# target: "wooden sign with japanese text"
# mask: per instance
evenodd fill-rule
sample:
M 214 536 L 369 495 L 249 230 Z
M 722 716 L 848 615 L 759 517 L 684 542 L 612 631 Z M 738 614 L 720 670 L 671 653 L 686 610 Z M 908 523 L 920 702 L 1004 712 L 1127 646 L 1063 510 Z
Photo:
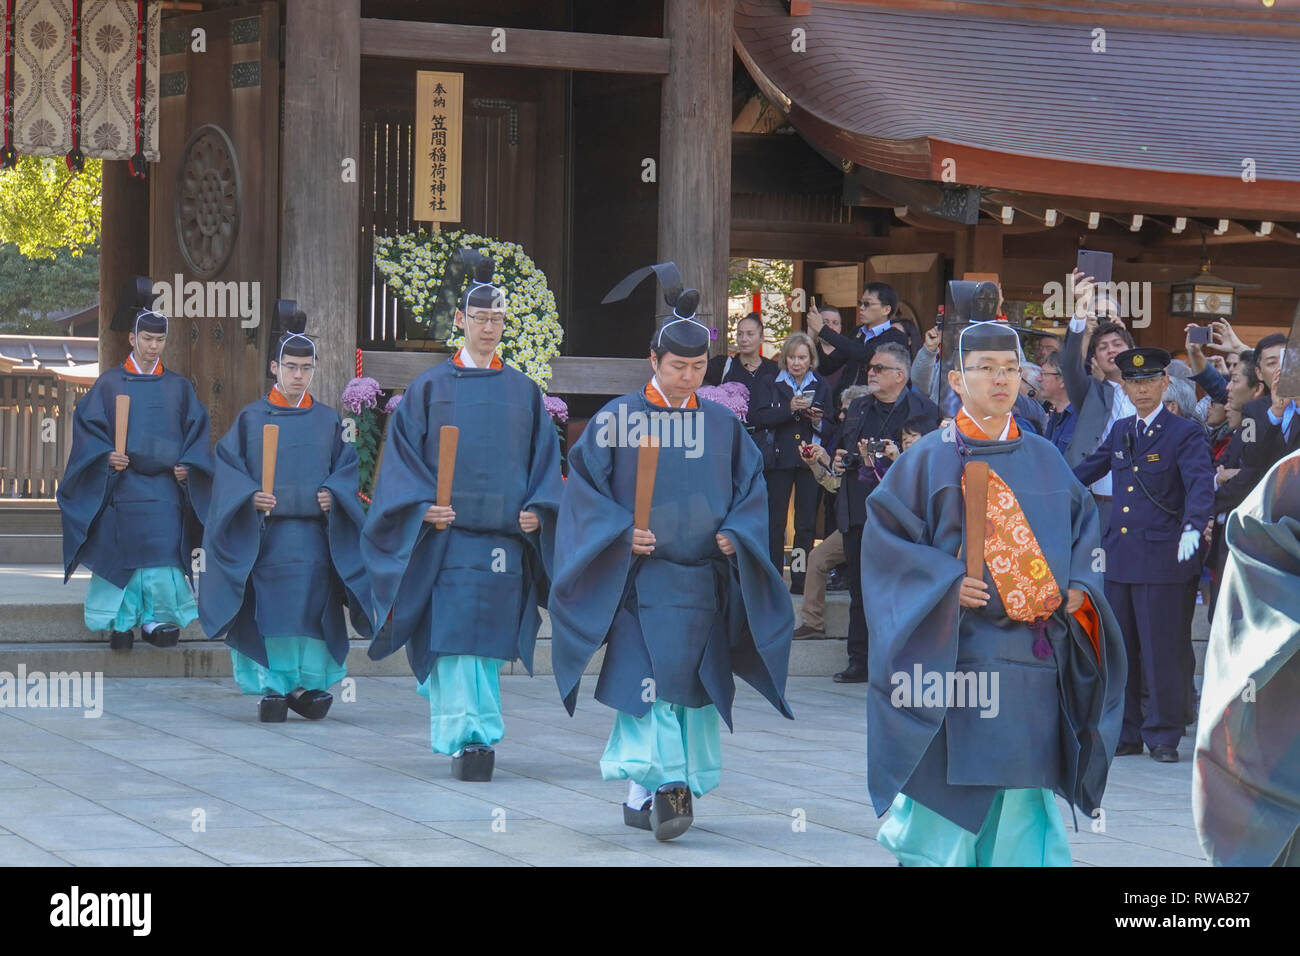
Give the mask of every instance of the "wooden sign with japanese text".
M 416 100 L 413 215 L 416 220 L 439 222 L 461 222 L 463 102 L 464 74 L 420 70 L 417 74 Z

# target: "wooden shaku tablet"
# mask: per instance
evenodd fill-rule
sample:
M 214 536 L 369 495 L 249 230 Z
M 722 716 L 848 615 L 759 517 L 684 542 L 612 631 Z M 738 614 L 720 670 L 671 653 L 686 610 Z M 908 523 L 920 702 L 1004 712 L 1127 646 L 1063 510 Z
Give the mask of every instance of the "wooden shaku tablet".
M 966 575 L 982 581 L 985 553 L 985 538 L 989 469 L 987 462 L 971 461 L 965 467 L 965 547 Z
M 273 493 L 278 447 L 278 426 L 273 424 L 265 424 L 263 428 L 262 441 L 262 492 L 269 494 Z
M 440 426 L 439 439 L 439 454 L 436 499 L 436 504 L 441 507 L 450 506 L 458 441 L 458 427 L 449 425 Z M 434 527 L 444 530 L 448 525 L 444 522 L 436 522 Z
M 130 402 L 130 396 L 126 394 L 120 394 L 116 397 L 115 418 L 115 451 L 119 454 L 126 454 Z
M 660 448 L 658 438 L 653 436 L 642 436 L 637 459 L 637 474 L 635 490 L 634 527 L 640 530 L 649 530 L 648 526 L 654 490 L 659 452 Z

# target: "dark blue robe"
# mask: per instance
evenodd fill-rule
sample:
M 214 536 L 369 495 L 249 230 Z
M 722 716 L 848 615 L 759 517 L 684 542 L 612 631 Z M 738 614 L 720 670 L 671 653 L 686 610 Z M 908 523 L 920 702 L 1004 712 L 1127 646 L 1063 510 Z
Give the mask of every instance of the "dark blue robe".
M 353 444 L 343 441 L 341 419 L 335 410 L 317 401 L 307 408 L 282 407 L 263 398 L 245 407 L 215 449 L 216 471 L 203 543 L 207 565 L 199 580 L 199 621 L 209 638 L 225 638 L 227 645 L 268 667 L 265 638 L 287 636 L 323 639 L 336 663 L 344 664 L 349 645 L 343 612 L 346 605 L 359 632 L 369 637 L 370 592 L 360 552 L 360 532 L 365 516 L 358 499 L 358 458 Z M 273 493 L 278 503 L 270 513 L 256 511 L 252 496 L 261 489 L 263 428 L 268 423 L 280 427 Z M 321 488 L 332 493 L 330 512 L 322 513 L 316 495 Z
M 1009 442 L 961 438 L 976 460 L 985 460 L 1016 495 L 1063 595 L 1060 609 L 1050 618 L 1045 634 L 1054 653 L 1043 660 L 1032 654 L 1033 635 L 1026 624 L 1009 619 L 986 566 L 989 603 L 980 609 L 960 609 L 957 596 L 965 572 L 963 544 L 964 501 L 960 485 L 962 461 L 947 429 L 926 434 L 898 458 L 868 500 L 862 543 L 864 609 L 869 630 L 868 787 L 877 815 L 884 814 L 900 791 L 967 830 L 977 833 L 999 789 L 1046 787 L 1089 814 L 1099 805 L 1122 720 L 1126 660 L 1121 633 L 1106 600 L 1098 557 L 1101 533 L 1096 505 L 1051 442 L 1026 431 Z M 998 713 L 988 718 L 973 706 L 894 706 L 895 674 L 914 675 L 918 664 L 923 674 L 981 673 L 998 678 Z M 1100 665 L 1083 626 L 1065 611 L 1065 592 L 1071 588 L 1085 590 L 1101 620 Z
M 391 419 L 373 502 L 363 530 L 362 553 L 372 582 L 374 638 L 369 653 L 376 660 L 406 646 L 413 673 L 423 682 L 440 655 L 472 655 L 506 660 L 521 659 L 530 673 L 541 608 L 547 604 L 556 519 L 562 487 L 558 438 L 536 383 L 510 365 L 499 369 L 463 368 L 448 360 L 416 376 Z M 457 519 L 442 531 L 422 519 L 436 498 L 440 427 L 456 425 L 460 432 L 451 501 Z M 539 530 L 524 535 L 517 520 L 521 510 L 538 514 Z
M 1278 462 L 1228 518 L 1224 536 L 1229 551 L 1207 649 L 1194 766 L 1192 807 L 1201 846 L 1212 864 L 1233 866 L 1300 865 L 1300 641 L 1300 451 Z
M 176 567 L 191 580 L 191 550 L 199 545 L 208 506 L 213 465 L 210 447 L 208 415 L 187 378 L 165 369 L 161 375 L 131 373 L 118 365 L 103 372 L 74 409 L 72 448 L 56 497 L 62 512 L 65 583 L 80 564 L 118 588 L 124 588 L 138 568 Z M 120 393 L 131 397 L 126 452 L 131 464 L 119 473 L 108 466 L 108 455 L 114 450 L 116 401 Z M 186 482 L 178 483 L 172 471 L 177 464 L 189 468 Z
M 667 409 L 650 403 L 640 392 L 613 399 L 592 419 L 569 455 L 569 473 L 556 536 L 556 575 L 551 597 L 552 653 L 555 676 L 567 708 L 573 713 L 582 672 L 602 644 L 608 645 L 595 695 L 606 705 L 637 717 L 646 715 L 654 699 L 689 707 L 715 705 L 730 728 L 736 674 L 756 688 L 786 717 L 793 716 L 784 698 L 793 623 L 792 601 L 768 554 L 767 497 L 760 451 L 731 410 L 703 399 L 698 409 Z M 618 446 L 601 438 L 601 421 L 615 422 L 629 413 L 702 417 L 699 457 L 687 457 L 689 448 L 661 446 L 649 527 L 656 537 L 655 551 L 649 556 L 631 555 L 638 448 Z M 735 545 L 736 555 L 727 558 L 719 551 L 714 534 L 721 532 Z M 654 696 L 646 694 L 646 679 L 654 680 Z

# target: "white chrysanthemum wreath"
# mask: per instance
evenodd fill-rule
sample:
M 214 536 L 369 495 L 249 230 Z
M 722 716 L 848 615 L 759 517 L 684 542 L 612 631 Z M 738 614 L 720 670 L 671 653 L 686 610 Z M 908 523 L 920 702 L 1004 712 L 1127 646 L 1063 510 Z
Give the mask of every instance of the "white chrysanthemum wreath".
M 560 354 L 563 331 L 558 318 L 555 299 L 542 272 L 518 244 L 491 239 L 461 229 L 375 238 L 375 262 L 391 290 L 403 300 L 415 322 L 428 327 L 450 255 L 461 248 L 471 248 L 490 255 L 495 265 L 492 283 L 505 288 L 507 295 L 507 320 L 498 352 L 503 360 L 523 372 L 545 391 L 551 375 L 550 359 Z M 457 347 L 464 342 L 463 331 L 454 328 L 446 344 Z

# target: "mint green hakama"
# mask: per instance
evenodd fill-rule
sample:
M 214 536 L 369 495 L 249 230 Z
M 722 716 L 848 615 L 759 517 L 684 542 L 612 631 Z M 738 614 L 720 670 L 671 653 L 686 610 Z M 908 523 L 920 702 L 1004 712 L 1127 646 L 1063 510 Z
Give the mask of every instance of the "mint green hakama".
M 306 636 L 264 637 L 269 667 L 264 667 L 251 657 L 232 649 L 232 675 L 242 694 L 264 695 L 272 693 L 286 695 L 299 688 L 310 690 L 326 690 L 346 676 L 346 666 L 336 663 L 323 640 Z
M 127 631 L 147 622 L 174 624 L 183 628 L 198 617 L 194 593 L 184 575 L 178 568 L 170 567 L 136 568 L 124 588 L 118 588 L 102 577 L 92 573 L 85 600 L 84 619 L 86 627 L 93 631 L 115 630 Z
M 430 736 L 432 751 L 452 756 L 468 744 L 494 745 L 504 738 L 504 732 L 499 683 L 499 672 L 506 660 L 470 655 L 444 655 L 436 658 L 428 679 L 419 683 L 416 690 L 430 702 Z
M 618 710 L 607 746 L 600 762 L 603 780 L 630 779 L 651 792 L 670 782 L 685 781 L 697 798 L 719 786 L 721 772 L 721 719 L 716 707 L 692 708 L 657 700 L 647 714 L 638 718 Z
M 897 795 L 876 840 L 892 852 L 904 866 L 1037 867 L 1071 865 L 1069 842 L 1055 797 L 1047 788 L 1001 790 L 995 798 L 977 835 L 970 832 L 901 793 Z

